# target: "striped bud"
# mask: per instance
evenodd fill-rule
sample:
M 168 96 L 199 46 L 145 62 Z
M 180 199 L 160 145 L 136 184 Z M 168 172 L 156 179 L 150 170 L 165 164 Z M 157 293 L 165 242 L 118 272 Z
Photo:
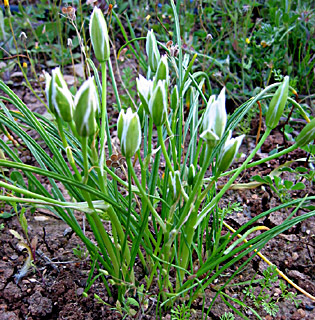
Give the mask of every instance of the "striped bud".
M 100 8 L 95 7 L 91 16 L 89 28 L 91 40 L 96 59 L 100 62 L 103 62 L 109 59 L 110 54 L 109 39 L 106 21 L 102 12 Z
M 295 140 L 296 140 L 296 144 L 300 147 L 303 147 L 307 145 L 314 140 L 315 140 L 315 118 L 308 123 L 306 125 L 302 130 Z
M 60 117 L 66 122 L 71 122 L 73 118 L 73 111 L 74 105 L 72 95 L 68 88 L 68 87 L 59 68 L 55 68 L 52 72 L 52 76 L 45 72 L 46 84 L 46 94 L 49 110 L 55 115 Z
M 167 95 L 166 88 L 165 84 L 166 80 L 159 80 L 153 92 L 149 103 L 149 107 L 150 115 L 152 116 L 154 124 L 157 126 L 159 126 L 163 125 L 166 120 L 167 114 Z
M 225 89 L 224 87 L 216 100 L 215 96 L 211 96 L 208 102 L 203 118 L 201 129 L 202 132 L 200 136 L 203 139 L 212 147 L 216 146 L 220 141 L 223 137 L 226 125 L 227 120 L 227 116 L 225 106 Z
M 117 131 L 121 146 L 121 151 L 123 155 L 127 158 L 131 158 L 138 150 L 140 146 L 141 142 L 141 127 L 139 117 L 137 113 L 132 112 L 131 108 L 128 108 L 126 114 L 123 109 L 120 113 L 117 124 Z
M 75 102 L 74 120 L 79 137 L 88 137 L 92 135 L 96 132 L 97 128 L 96 116 L 99 108 L 98 97 L 93 77 L 91 77 L 83 83 L 77 93 L 75 97 Z
M 146 50 L 148 58 L 149 65 L 152 71 L 154 72 L 157 70 L 158 64 L 160 60 L 160 54 L 157 45 L 156 37 L 155 36 L 153 30 L 149 30 L 151 31 L 148 31 L 146 41 Z
M 227 170 L 230 166 L 234 160 L 235 157 L 238 151 L 243 139 L 246 135 L 242 135 L 236 138 L 231 138 L 232 132 L 230 131 L 228 136 L 217 160 L 217 168 L 219 172 L 223 172 Z
M 287 77 L 284 77 L 283 83 L 279 86 L 272 99 L 268 108 L 268 110 L 266 116 L 266 126 L 271 129 L 273 129 L 278 125 L 280 118 L 283 114 L 284 108 L 288 97 L 289 83 L 289 76 L 285 76 Z

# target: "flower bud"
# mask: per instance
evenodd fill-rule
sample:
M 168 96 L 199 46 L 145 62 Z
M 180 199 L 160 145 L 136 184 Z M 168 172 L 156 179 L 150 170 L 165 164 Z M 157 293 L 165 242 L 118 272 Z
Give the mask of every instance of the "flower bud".
M 56 115 L 63 119 L 64 121 L 68 122 L 72 121 L 73 115 L 73 111 L 74 105 L 72 95 L 68 88 L 68 87 L 59 68 L 55 68 L 52 72 L 52 76 L 45 72 L 46 84 L 46 90 L 45 88 L 48 105 L 51 112 Z
M 246 135 L 242 135 L 236 138 L 231 138 L 232 133 L 230 131 L 228 136 L 217 160 L 217 169 L 219 172 L 223 172 L 227 170 L 230 166 L 234 160 L 235 157 L 238 151 L 243 139 Z
M 313 118 L 310 122 L 306 124 L 306 125 L 302 130 L 295 140 L 297 145 L 300 147 L 303 147 L 307 145 L 315 139 L 315 118 Z
M 153 32 L 153 30 L 149 30 L 151 31 L 148 31 L 146 41 L 146 50 L 148 58 L 149 65 L 152 71 L 155 72 L 157 69 L 158 64 L 160 60 L 160 54 L 158 49 L 157 44 L 156 38 Z
M 137 113 L 132 112 L 131 108 L 128 108 L 126 114 L 123 109 L 120 113 L 117 124 L 117 128 L 118 138 L 120 139 L 121 149 L 122 154 L 127 158 L 131 158 L 138 150 L 140 146 L 141 142 L 141 127 L 139 118 Z
M 98 96 L 95 85 L 93 76 L 91 77 L 83 83 L 77 93 L 75 97 L 75 102 L 74 120 L 79 137 L 88 137 L 92 135 L 96 132 L 97 128 L 96 115 L 99 107 L 98 100 Z
M 159 62 L 155 76 L 155 78 L 154 80 L 156 84 L 159 80 L 166 80 L 166 84 L 168 87 L 169 81 L 169 69 L 168 65 L 167 56 L 165 55 L 163 55 Z
M 52 78 L 49 74 L 50 73 L 44 72 L 45 78 L 45 90 L 47 102 L 49 110 L 54 113 L 53 109 L 52 108 L 51 96 L 52 96 L 51 92 L 52 92 L 51 82 Z
M 92 13 L 89 27 L 91 40 L 96 59 L 100 62 L 103 62 L 109 59 L 110 54 L 109 39 L 107 27 L 105 19 L 101 9 L 94 7 L 93 13 Z
M 166 121 L 167 113 L 167 94 L 165 84 L 166 80 L 159 80 L 156 87 L 153 92 L 151 99 L 150 97 L 149 107 L 150 115 L 152 116 L 154 124 L 157 126 L 161 126 Z
M 188 171 L 188 183 L 191 187 L 193 185 L 195 176 L 196 176 L 196 172 L 195 168 L 193 164 L 191 164 Z
M 139 76 L 136 80 L 137 86 L 137 90 L 141 101 L 146 112 L 149 114 L 149 101 L 152 94 L 153 86 L 153 82 L 152 80 L 148 80 L 141 75 L 139 75 Z
M 289 76 L 285 76 L 287 77 L 284 77 L 283 83 L 279 86 L 272 99 L 268 108 L 268 110 L 266 116 L 266 126 L 271 129 L 274 129 L 278 124 L 281 116 L 282 116 L 286 102 L 288 97 L 289 83 Z
M 169 177 L 168 182 L 170 191 L 173 201 L 176 201 L 178 198 L 180 194 L 181 188 L 180 173 L 177 169 L 174 173 L 174 175 L 171 171 L 169 174 Z
M 174 112 L 177 108 L 179 103 L 179 97 L 178 90 L 177 86 L 175 86 L 172 91 L 171 96 L 171 108 Z
M 216 100 L 215 96 L 211 96 L 208 102 L 206 110 L 204 114 L 201 129 L 202 132 L 200 136 L 203 139 L 212 147 L 216 146 L 222 138 L 224 133 L 227 119 L 227 116 L 225 106 L 225 89 L 224 87 Z

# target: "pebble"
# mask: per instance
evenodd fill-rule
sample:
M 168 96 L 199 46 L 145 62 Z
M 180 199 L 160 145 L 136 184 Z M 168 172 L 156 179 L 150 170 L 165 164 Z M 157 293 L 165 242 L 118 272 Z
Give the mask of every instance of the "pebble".
M 15 254 L 11 256 L 10 259 L 13 260 L 17 260 L 19 256 Z
M 304 310 L 300 308 L 299 310 L 298 308 L 298 310 L 293 313 L 295 314 L 293 314 L 291 319 L 295 319 L 297 320 L 305 318 L 306 314 L 305 310 Z
M 82 288 L 78 288 L 76 292 L 78 296 L 81 296 L 84 291 L 84 289 Z
M 278 288 L 275 288 L 274 291 L 274 296 L 276 297 L 280 295 L 282 291 Z
M 314 310 L 314 306 L 306 304 L 305 305 L 305 309 L 308 311 L 313 311 Z
M 299 256 L 297 252 L 294 252 L 292 255 L 292 260 L 295 261 L 299 258 Z

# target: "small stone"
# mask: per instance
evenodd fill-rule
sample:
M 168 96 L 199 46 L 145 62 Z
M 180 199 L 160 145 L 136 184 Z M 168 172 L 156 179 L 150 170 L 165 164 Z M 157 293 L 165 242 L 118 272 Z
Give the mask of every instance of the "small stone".
M 301 309 L 296 310 L 293 314 L 291 318 L 293 320 L 297 320 L 305 318 L 306 314 L 306 313 L 303 309 L 299 308 Z
M 294 252 L 292 255 L 292 260 L 295 261 L 299 258 L 299 256 L 297 252 Z
M 265 318 L 265 320 L 273 320 L 273 318 L 269 315 L 268 314 Z
M 308 311 L 313 311 L 314 310 L 314 306 L 306 304 L 305 305 L 305 309 Z
M 82 288 L 78 288 L 76 292 L 78 296 L 81 296 L 84 291 L 84 289 Z
M 17 260 L 19 256 L 15 254 L 11 256 L 10 259 L 14 261 L 15 260 Z
M 280 295 L 282 291 L 278 288 L 275 288 L 274 291 L 274 296 L 279 296 Z

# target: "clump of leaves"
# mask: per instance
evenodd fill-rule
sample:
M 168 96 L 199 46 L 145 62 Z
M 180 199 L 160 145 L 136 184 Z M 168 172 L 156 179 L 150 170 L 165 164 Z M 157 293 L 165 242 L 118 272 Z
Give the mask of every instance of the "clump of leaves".
M 171 310 L 171 319 L 174 320 L 186 320 L 190 319 L 191 314 L 190 312 L 190 308 L 184 304 L 180 304 L 182 305 L 178 305 Z
M 260 287 L 259 293 L 255 292 L 255 287 L 252 286 L 253 281 L 247 289 L 243 290 L 245 297 L 253 301 L 256 308 L 263 308 L 268 315 L 274 316 L 278 313 L 279 309 L 278 302 L 282 299 L 287 299 L 290 301 L 294 302 L 297 308 L 300 302 L 301 301 L 295 299 L 296 293 L 289 292 L 286 285 L 283 281 L 279 280 L 279 285 L 281 292 L 279 296 L 276 301 L 270 294 L 270 290 L 274 284 L 278 281 L 278 274 L 276 270 L 276 266 L 270 266 L 263 271 L 263 278 L 258 280 L 258 283 Z
M 220 318 L 220 320 L 233 320 L 235 319 L 234 315 L 230 312 L 225 312 Z

